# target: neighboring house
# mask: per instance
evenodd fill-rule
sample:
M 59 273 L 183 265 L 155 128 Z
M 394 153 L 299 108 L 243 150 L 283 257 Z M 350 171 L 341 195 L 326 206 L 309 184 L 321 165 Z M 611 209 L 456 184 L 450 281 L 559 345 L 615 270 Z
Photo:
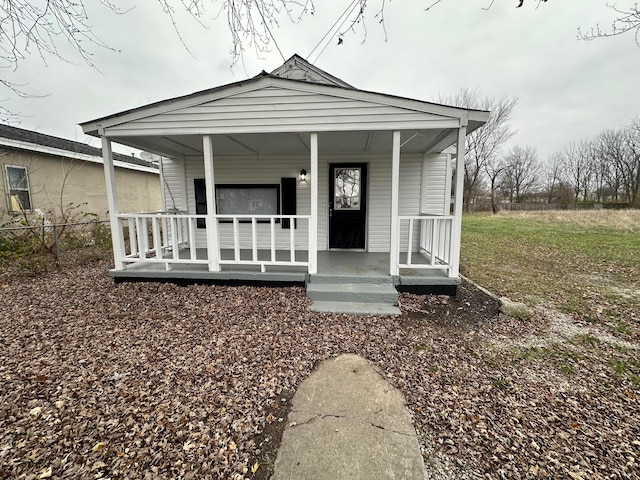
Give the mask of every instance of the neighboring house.
M 464 144 L 465 136 L 485 123 L 489 112 L 452 107 L 401 97 L 359 90 L 294 55 L 276 70 L 243 81 L 151 104 L 81 124 L 85 133 L 102 138 L 107 177 L 111 175 L 110 141 L 118 142 L 162 156 L 166 206 L 173 210 L 157 216 L 114 207 L 121 197 L 113 196 L 112 221 L 116 279 L 194 279 L 277 282 L 301 280 L 310 283 L 330 280 L 351 284 L 370 277 L 370 283 L 387 282 L 400 286 L 450 287 L 459 284 L 459 262 Z M 456 186 L 452 189 L 452 158 L 457 155 Z M 123 228 L 128 227 L 130 241 L 125 244 Z M 452 215 L 450 200 L 453 191 L 456 198 Z
M 62 214 L 86 212 L 96 215 L 100 218 L 108 218 L 108 206 L 102 153 L 100 149 L 81 143 L 11 126 L 0 124 L 0 163 L 2 179 L 0 183 L 4 200 L 0 208 L 0 223 L 5 223 L 18 215 L 33 213 L 52 216 L 52 220 L 59 220 Z M 128 155 L 114 154 L 115 176 L 122 208 L 150 211 L 162 209 L 162 197 L 158 165 Z

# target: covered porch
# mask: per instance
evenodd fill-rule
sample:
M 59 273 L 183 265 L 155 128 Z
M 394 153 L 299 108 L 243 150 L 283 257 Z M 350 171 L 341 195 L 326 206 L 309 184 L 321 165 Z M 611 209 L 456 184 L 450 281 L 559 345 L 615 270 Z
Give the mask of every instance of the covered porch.
M 213 152 L 221 150 L 218 136 L 202 135 L 202 157 L 189 160 L 191 165 L 202 162 L 207 209 L 205 213 L 193 212 L 193 203 L 185 202 L 181 207 L 155 212 L 117 213 L 116 184 L 108 181 L 108 192 L 113 204 L 111 220 L 116 278 L 153 277 L 154 271 L 158 278 L 185 277 L 238 280 L 261 275 L 264 281 L 294 272 L 312 276 L 340 266 L 331 258 L 338 258 L 340 249 L 333 249 L 329 240 L 332 202 L 326 183 L 334 180 L 327 178 L 329 164 L 337 153 L 319 154 L 319 133 L 311 133 L 307 136 L 309 148 L 307 163 L 309 174 L 305 180 L 296 179 L 299 203 L 306 203 L 309 210 L 294 214 L 230 214 L 217 212 L 219 200 L 216 196 L 219 159 Z M 376 267 L 364 269 L 387 277 L 419 280 L 430 284 L 436 281 L 452 284 L 458 283 L 459 243 L 462 205 L 461 190 L 466 125 L 454 129 L 448 128 L 422 132 L 368 132 L 368 140 L 388 137 L 390 144 L 379 143 L 379 151 L 358 153 L 360 135 L 354 132 L 349 148 L 343 142 L 350 137 L 329 131 L 322 134 L 322 145 L 336 145 L 336 138 L 343 140 L 340 150 L 365 161 L 373 155 L 382 167 L 370 168 L 379 177 L 366 183 L 370 205 L 365 212 L 367 219 L 363 248 L 350 248 L 343 254 L 365 263 L 374 258 Z M 438 214 L 422 212 L 418 193 L 412 193 L 414 204 L 402 199 L 403 187 L 401 180 L 402 157 L 419 166 L 421 157 L 429 154 L 439 139 L 454 136 L 460 141 L 454 187 L 440 187 Z M 113 179 L 110 138 L 102 137 L 106 177 Z M 280 139 L 280 148 L 301 138 L 301 134 L 281 133 L 268 136 Z M 388 191 L 388 203 L 381 199 L 376 183 Z M 447 160 L 445 177 L 451 174 L 451 162 Z M 301 163 L 299 151 L 292 164 Z M 375 213 L 386 209 L 386 219 Z M 453 215 L 449 200 L 453 189 Z M 257 135 L 254 140 L 258 146 L 262 136 Z M 421 172 L 404 173 L 404 178 Z M 233 278 L 235 272 L 243 272 L 239 278 Z M 414 190 L 429 182 L 423 180 Z M 385 251 L 379 251 L 381 242 Z M 379 240 L 374 246 L 373 237 Z M 333 257 L 326 254 L 336 251 Z

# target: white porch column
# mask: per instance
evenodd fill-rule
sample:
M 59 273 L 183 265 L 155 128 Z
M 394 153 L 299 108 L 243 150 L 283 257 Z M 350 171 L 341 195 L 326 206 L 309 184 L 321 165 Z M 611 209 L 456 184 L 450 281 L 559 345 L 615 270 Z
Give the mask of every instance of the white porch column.
M 317 242 L 318 220 L 318 133 L 311 133 L 310 138 L 310 171 L 311 181 L 310 196 L 311 194 L 310 202 L 311 208 L 309 224 L 309 243 L 308 256 L 309 266 L 308 273 L 312 275 L 317 273 Z
M 465 154 L 466 150 L 465 143 L 467 127 L 466 119 L 463 119 L 462 125 L 458 130 L 456 166 L 456 173 L 454 207 L 454 216 L 451 237 L 451 250 L 450 259 L 451 267 L 449 273 L 449 277 L 457 277 L 459 274 L 461 237 L 463 202 L 464 174 Z
M 399 208 L 399 180 L 400 158 L 400 147 L 401 131 L 393 131 L 392 158 L 391 189 L 390 232 L 390 275 L 395 276 L 399 275 L 399 270 L 398 266 L 399 260 L 399 222 L 398 218 Z
M 115 270 L 123 270 L 124 266 L 123 259 L 125 255 L 124 239 L 119 219 L 117 218 L 118 210 L 114 168 L 111 144 L 110 140 L 103 134 L 101 137 L 103 161 L 104 166 L 106 189 L 111 231 L 114 259 Z
M 214 159 L 213 138 L 209 135 L 204 135 L 203 140 L 206 199 L 207 207 L 206 227 L 208 266 L 209 271 L 220 271 L 219 257 L 220 253 L 218 239 L 218 229 L 217 221 L 215 217 L 216 213 L 215 190 L 214 165 L 213 163 Z

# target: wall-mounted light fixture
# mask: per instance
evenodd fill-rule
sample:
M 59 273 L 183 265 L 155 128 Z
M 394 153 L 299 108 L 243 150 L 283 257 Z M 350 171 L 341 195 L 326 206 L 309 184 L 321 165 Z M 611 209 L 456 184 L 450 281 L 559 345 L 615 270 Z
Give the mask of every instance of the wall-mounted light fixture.
M 300 171 L 299 180 L 302 182 L 306 182 L 307 178 L 307 173 L 305 169 L 303 169 Z

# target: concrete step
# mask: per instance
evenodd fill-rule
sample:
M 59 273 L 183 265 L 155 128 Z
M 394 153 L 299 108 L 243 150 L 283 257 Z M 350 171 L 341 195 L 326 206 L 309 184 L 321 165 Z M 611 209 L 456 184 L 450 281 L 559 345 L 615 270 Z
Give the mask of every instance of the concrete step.
M 384 276 L 368 276 L 364 275 L 356 277 L 352 276 L 338 276 L 327 274 L 317 274 L 309 276 L 308 283 L 319 284 L 359 284 L 382 285 L 393 285 L 394 283 L 393 277 L 388 275 Z
M 312 299 L 318 301 L 341 302 L 372 303 L 397 304 L 398 294 L 395 288 L 391 285 L 362 284 L 346 283 L 320 284 L 311 283 L 307 285 L 307 296 Z
M 385 303 L 342 302 L 322 301 L 314 301 L 310 307 L 310 311 L 330 313 L 341 313 L 355 315 L 401 315 L 400 309 L 396 306 Z

